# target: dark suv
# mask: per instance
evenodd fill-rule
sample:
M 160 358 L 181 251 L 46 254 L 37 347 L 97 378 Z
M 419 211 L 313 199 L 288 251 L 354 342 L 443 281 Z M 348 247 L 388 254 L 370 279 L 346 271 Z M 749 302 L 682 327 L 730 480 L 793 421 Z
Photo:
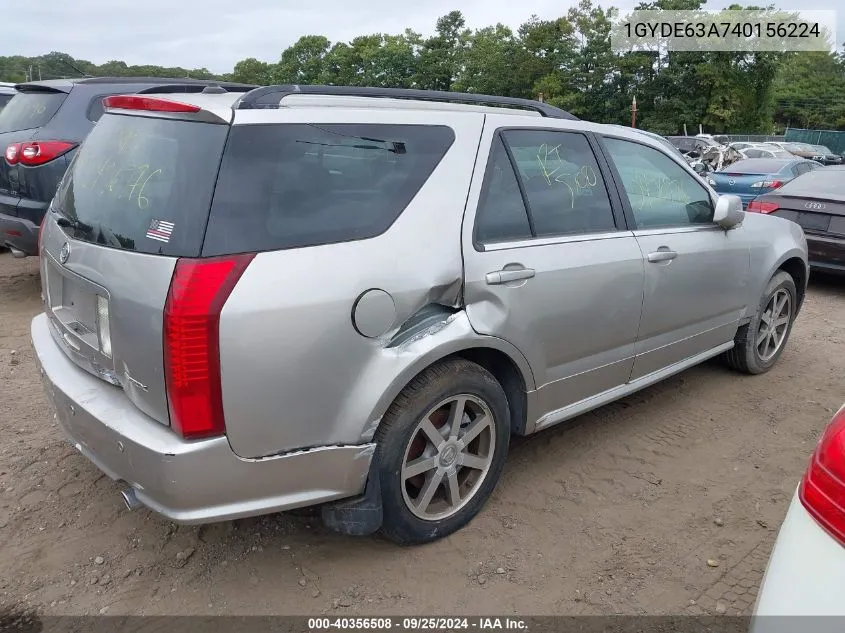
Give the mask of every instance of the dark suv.
M 139 94 L 151 92 L 191 93 L 224 89 L 231 92 L 247 91 L 255 86 L 188 79 L 126 77 L 122 78 L 89 78 L 40 81 L 16 85 L 18 93 L 0 113 L 0 149 L 5 155 L 0 160 L 0 246 L 6 245 L 17 258 L 37 254 L 37 234 L 40 223 L 77 148 L 103 113 L 102 98 L 116 94 Z

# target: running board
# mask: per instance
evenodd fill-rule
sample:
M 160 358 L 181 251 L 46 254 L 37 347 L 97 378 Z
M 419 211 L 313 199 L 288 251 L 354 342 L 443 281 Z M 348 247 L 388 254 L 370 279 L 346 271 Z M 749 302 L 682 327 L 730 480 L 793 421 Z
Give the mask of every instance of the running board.
M 567 420 L 624 397 L 701 363 L 734 347 L 735 342 L 731 341 L 664 368 L 625 384 L 611 389 L 549 413 L 540 418 L 526 434 L 532 433 Z

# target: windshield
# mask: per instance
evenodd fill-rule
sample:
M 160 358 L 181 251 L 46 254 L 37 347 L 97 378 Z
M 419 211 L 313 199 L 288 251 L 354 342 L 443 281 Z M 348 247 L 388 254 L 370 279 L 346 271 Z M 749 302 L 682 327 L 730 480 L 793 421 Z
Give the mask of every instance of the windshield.
M 219 164 L 228 129 L 225 125 L 111 114 L 103 116 L 81 147 L 57 192 L 53 204 L 53 210 L 67 219 L 73 225 L 66 228 L 75 238 L 115 248 L 154 254 L 191 257 L 199 255 Z
M 27 91 L 16 94 L 0 112 L 0 133 L 11 132 L 34 128 L 45 125 L 55 114 L 67 96 L 65 93 L 56 91 Z

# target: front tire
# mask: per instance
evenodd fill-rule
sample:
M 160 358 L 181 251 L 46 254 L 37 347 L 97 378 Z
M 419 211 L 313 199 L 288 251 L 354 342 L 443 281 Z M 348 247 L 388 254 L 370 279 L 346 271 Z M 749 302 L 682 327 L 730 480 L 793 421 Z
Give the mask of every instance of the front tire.
M 381 488 L 384 519 L 381 531 L 384 536 L 401 544 L 419 544 L 439 539 L 465 526 L 478 512 L 489 497 L 501 474 L 506 458 L 510 435 L 510 417 L 507 398 L 501 386 L 489 372 L 477 364 L 461 359 L 455 359 L 430 367 L 412 381 L 398 396 L 386 413 L 376 433 L 378 474 Z
M 793 278 L 786 272 L 780 271 L 772 277 L 761 299 L 757 310 L 749 323 L 739 328 L 736 335 L 734 348 L 725 353 L 724 359 L 731 368 L 749 374 L 760 374 L 766 372 L 776 363 L 786 346 L 797 311 L 797 293 Z

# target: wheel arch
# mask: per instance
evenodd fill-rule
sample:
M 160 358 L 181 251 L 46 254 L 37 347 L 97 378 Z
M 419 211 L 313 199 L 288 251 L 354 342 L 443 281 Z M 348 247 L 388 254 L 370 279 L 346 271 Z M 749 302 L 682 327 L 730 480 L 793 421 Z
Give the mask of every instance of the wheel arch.
M 365 432 L 374 434 L 383 415 L 406 386 L 429 367 L 453 358 L 460 358 L 474 362 L 489 371 L 499 382 L 506 394 L 512 419 L 512 432 L 522 434 L 526 431 L 527 393 L 535 389 L 534 377 L 527 360 L 517 348 L 503 339 L 478 334 L 471 329 L 465 313 L 459 310 L 450 320 L 451 324 L 429 338 L 443 339 L 434 344 L 430 342 L 427 350 L 417 356 L 396 375 L 381 395 L 369 419 L 376 421 Z
M 775 272 L 782 271 L 786 272 L 792 277 L 796 287 L 797 300 L 796 315 L 799 312 L 805 297 L 807 284 L 809 276 L 809 272 L 804 260 L 797 256 L 793 256 L 787 258 L 779 264 Z

